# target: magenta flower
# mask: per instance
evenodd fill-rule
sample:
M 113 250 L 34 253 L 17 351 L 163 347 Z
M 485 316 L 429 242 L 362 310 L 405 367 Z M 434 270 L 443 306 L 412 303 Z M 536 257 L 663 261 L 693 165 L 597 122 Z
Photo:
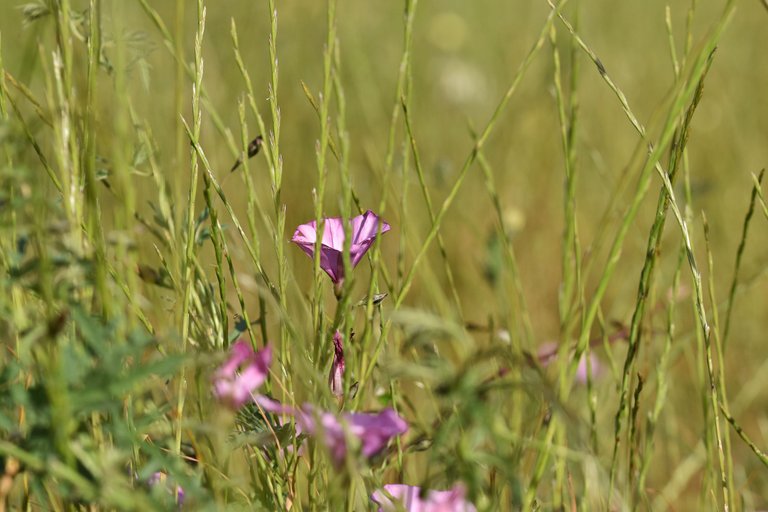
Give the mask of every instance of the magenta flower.
M 349 423 L 350 431 L 361 440 L 361 452 L 366 457 L 372 457 L 385 448 L 391 439 L 407 432 L 408 426 L 405 420 L 392 409 L 388 408 L 376 414 L 360 413 L 348 413 L 343 418 Z
M 403 509 L 407 512 L 476 512 L 476 507 L 465 499 L 466 492 L 463 486 L 459 484 L 449 491 L 437 491 L 431 490 L 427 492 L 425 497 L 421 497 L 421 491 L 419 487 L 397 484 L 384 485 L 384 490 L 375 491 L 371 496 L 371 500 L 380 506 L 379 512 L 392 512 Z M 390 499 L 387 495 L 391 495 L 394 500 Z
M 342 283 L 344 276 L 343 261 L 342 256 L 345 238 L 344 221 L 339 217 L 325 219 L 323 235 L 321 245 L 320 266 L 330 277 L 335 284 Z M 381 233 L 389 231 L 390 226 L 369 209 L 363 215 L 359 215 L 351 219 L 352 227 L 352 240 L 350 246 L 350 252 L 351 264 L 353 268 L 357 265 L 375 240 L 381 223 Z M 316 220 L 298 226 L 291 240 L 299 246 L 308 256 L 313 257 L 317 235 Z
M 333 337 L 334 355 L 329 376 L 329 384 L 331 391 L 334 396 L 341 397 L 343 394 L 343 377 L 345 369 L 345 361 L 344 356 L 342 334 L 338 331 L 336 331 Z
M 323 440 L 335 465 L 340 466 L 346 458 L 348 450 L 346 431 L 360 441 L 362 455 L 367 458 L 371 458 L 381 452 L 389 443 L 392 438 L 404 434 L 408 429 L 407 422 L 392 409 L 386 409 L 378 413 L 347 413 L 340 419 L 331 413 L 325 412 L 316 413 L 311 405 L 305 405 L 301 410 L 295 411 L 295 418 L 297 425 L 297 434 L 317 435 L 321 430 L 324 436 Z M 320 426 L 316 424 L 316 419 L 320 419 Z
M 252 392 L 264 383 L 267 377 L 272 357 L 271 347 L 267 346 L 258 352 L 254 352 L 249 344 L 245 340 L 240 340 L 231 347 L 231 357 L 215 372 L 213 380 L 213 391 L 216 397 L 231 407 L 237 409 L 253 398 Z
M 328 449 L 333 462 L 337 467 L 342 465 L 347 456 L 349 435 L 360 442 L 362 455 L 367 458 L 373 457 L 385 449 L 392 439 L 407 432 L 408 423 L 392 409 L 385 409 L 378 413 L 346 413 L 340 418 L 332 413 L 318 410 L 312 404 L 306 404 L 299 408 L 295 408 L 259 394 L 255 399 L 256 404 L 268 412 L 276 414 L 293 416 L 296 424 L 296 436 L 303 435 L 315 437 L 323 433 L 323 442 Z
M 311 404 L 306 404 L 299 408 L 295 408 L 259 394 L 255 399 L 255 403 L 270 413 L 293 416 L 296 424 L 296 436 L 303 434 L 314 437 L 322 433 L 324 443 L 328 449 L 335 465 L 340 466 L 348 456 L 347 432 L 360 442 L 362 455 L 367 458 L 373 457 L 381 452 L 393 438 L 406 433 L 408 429 L 408 423 L 391 408 L 385 409 L 378 413 L 344 413 L 341 418 L 329 412 L 318 410 Z
M 544 342 L 539 348 L 537 355 L 539 362 L 545 368 L 551 364 L 557 356 L 558 352 L 558 345 L 554 342 Z M 584 353 L 578 363 L 575 379 L 578 382 L 584 384 L 587 382 L 587 360 Z M 591 367 L 591 372 L 593 376 L 599 376 L 602 372 L 602 367 L 598 359 L 594 353 L 590 352 L 589 356 L 589 360 Z

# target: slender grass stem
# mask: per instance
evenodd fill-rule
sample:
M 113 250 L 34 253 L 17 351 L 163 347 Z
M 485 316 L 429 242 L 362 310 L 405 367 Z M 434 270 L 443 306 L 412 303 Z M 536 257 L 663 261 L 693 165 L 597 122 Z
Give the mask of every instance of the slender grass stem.
M 321 251 L 325 228 L 324 213 L 325 190 L 328 172 L 327 156 L 331 132 L 330 109 L 330 104 L 333 94 L 333 85 L 332 76 L 334 64 L 333 55 L 336 42 L 336 0 L 328 0 L 326 14 L 326 38 L 323 51 L 322 84 L 322 91 L 319 96 L 320 134 L 316 149 L 316 185 L 313 193 L 315 222 L 317 227 L 313 263 L 314 290 L 312 298 L 313 328 L 315 339 L 313 354 L 313 360 L 318 363 L 323 342 L 325 328 L 323 320 L 323 276 L 320 267 Z
M 720 467 L 720 475 L 723 493 L 724 510 L 734 509 L 735 505 L 732 483 L 734 478 L 733 473 L 733 461 L 730 437 L 730 433 L 728 429 L 723 432 L 720 417 L 720 407 L 724 407 L 727 412 L 729 402 L 725 382 L 725 363 L 720 334 L 720 329 L 717 303 L 715 299 L 714 276 L 714 265 L 710 242 L 710 232 L 706 217 L 704 217 L 704 235 L 707 254 L 709 281 L 709 296 L 711 307 L 713 324 L 712 335 L 707 351 L 708 370 L 710 381 L 711 402 L 717 442 Z M 715 376 L 711 346 L 713 341 L 718 364 L 718 371 Z
M 435 224 L 435 214 L 425 177 L 413 129 L 411 117 L 408 108 L 408 98 L 402 97 L 401 102 L 405 124 L 421 191 L 427 208 L 430 223 Z M 456 285 L 453 273 L 451 269 L 444 240 L 439 231 L 436 236 L 438 246 L 443 262 L 446 275 L 455 306 L 460 318 L 463 317 L 460 297 Z
M 277 297 L 281 313 L 287 311 L 287 288 L 288 270 L 285 249 L 286 243 L 285 238 L 286 208 L 282 201 L 283 162 L 280 149 L 281 131 L 281 114 L 278 96 L 279 68 L 277 51 L 278 15 L 274 0 L 269 0 L 270 35 L 269 36 L 270 80 L 268 100 L 271 114 L 272 125 L 269 140 L 269 151 L 265 153 L 270 157 L 270 171 L 276 228 L 275 226 L 273 241 L 275 247 L 278 270 L 277 285 Z M 290 367 L 291 362 L 288 344 L 289 325 L 285 321 L 285 316 L 281 314 L 281 324 L 279 346 L 284 368 Z M 256 112 L 260 128 L 264 130 L 260 115 Z
M 202 0 L 197 1 L 197 28 L 195 38 L 195 78 L 193 87 L 192 104 L 193 127 L 190 133 L 190 137 L 192 141 L 189 189 L 187 200 L 185 238 L 182 245 L 185 249 L 181 270 L 182 300 L 181 315 L 181 349 L 182 353 L 186 352 L 190 334 L 190 303 L 192 299 L 194 284 L 193 262 L 195 257 L 196 247 L 195 223 L 196 213 L 195 209 L 199 169 L 198 155 L 196 149 L 200 136 L 202 121 L 200 106 L 200 98 L 203 75 L 203 66 L 202 47 L 205 28 L 205 9 Z M 178 400 L 176 408 L 175 449 L 178 454 L 180 450 L 182 430 L 183 413 L 187 386 L 186 379 L 186 371 L 182 370 L 178 385 Z
M 733 417 L 729 415 L 725 407 L 721 403 L 721 411 L 724 417 L 733 428 L 739 437 L 744 441 L 763 464 L 768 468 L 768 455 L 764 452 L 748 437 L 744 431 L 738 424 Z
M 628 398 L 631 392 L 631 380 L 634 376 L 635 361 L 640 344 L 641 328 L 655 267 L 661 251 L 661 243 L 670 199 L 667 195 L 666 188 L 662 187 L 658 199 L 654 222 L 649 235 L 646 252 L 646 256 L 640 278 L 637 299 L 630 326 L 627 354 L 622 375 L 619 407 L 615 419 L 615 433 L 611 472 L 613 480 L 617 466 L 618 448 L 623 419 L 628 407 Z M 687 143 L 690 124 L 703 92 L 703 85 L 707 70 L 701 78 L 693 99 L 686 112 L 671 154 L 669 170 L 669 178 L 670 184 L 674 183 L 682 159 L 682 155 Z M 630 439 L 627 448 L 631 449 L 632 444 Z
M 552 46 L 554 70 L 553 79 L 565 168 L 564 205 L 563 212 L 565 225 L 561 252 L 561 261 L 562 283 L 558 296 L 561 338 L 558 353 L 558 361 L 566 361 L 567 351 L 570 341 L 572 326 L 571 316 L 575 310 L 575 304 L 579 298 L 575 295 L 580 255 L 580 249 L 577 242 L 576 197 L 576 153 L 574 145 L 577 105 L 576 94 L 578 70 L 576 55 L 577 47 L 571 39 L 571 84 L 570 104 L 567 108 L 562 83 L 562 71 L 556 37 L 557 31 L 554 25 L 550 28 L 550 42 Z M 557 508 L 561 507 L 564 494 L 566 466 L 564 459 L 559 458 L 556 468 L 556 491 L 553 505 Z M 596 412 L 594 406 L 595 401 L 591 377 L 588 381 L 587 406 L 590 408 L 592 439 L 596 439 Z M 565 433 L 561 428 L 555 441 L 559 445 L 564 444 Z M 589 353 L 584 353 L 587 364 L 591 361 Z M 592 373 L 588 367 L 588 376 Z M 593 448 L 598 444 L 593 441 Z
M 99 58 L 101 51 L 101 0 L 91 0 L 89 8 L 90 20 L 90 32 L 88 42 L 88 57 L 86 103 L 86 122 L 91 126 L 84 130 L 83 151 L 83 179 L 85 216 L 87 223 L 85 231 L 89 236 L 95 255 L 96 302 L 103 308 L 103 312 L 107 315 L 110 293 L 108 287 L 107 277 L 108 273 L 101 208 L 98 200 L 96 172 L 96 157 L 97 135 L 96 126 L 98 122 L 96 111 L 98 98 L 97 76 L 99 68 Z
M 750 222 L 754 213 L 755 204 L 757 195 L 760 190 L 761 185 L 766 169 L 762 169 L 757 178 L 757 184 L 753 186 L 749 205 L 743 222 L 741 239 L 738 246 L 734 265 L 733 275 L 729 291 L 728 300 L 726 307 L 724 326 L 722 337 L 722 346 L 723 352 L 725 352 L 730 331 L 731 321 L 735 294 L 738 283 L 738 277 L 743 255 L 746 247 L 746 243 Z

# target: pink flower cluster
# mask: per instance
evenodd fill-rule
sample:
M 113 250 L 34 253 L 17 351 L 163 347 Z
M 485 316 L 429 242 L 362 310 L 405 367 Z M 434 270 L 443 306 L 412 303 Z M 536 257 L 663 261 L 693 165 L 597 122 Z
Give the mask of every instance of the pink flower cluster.
M 377 413 L 345 413 L 341 417 L 325 411 L 318 410 L 310 404 L 297 408 L 287 406 L 261 395 L 253 393 L 266 381 L 272 352 L 269 346 L 255 353 L 246 342 L 241 340 L 232 346 L 230 358 L 215 372 L 213 380 L 213 393 L 220 401 L 233 409 L 237 409 L 252 400 L 269 412 L 293 416 L 297 426 L 297 434 L 305 434 L 311 436 L 321 435 L 334 463 L 339 466 L 346 458 L 349 450 L 348 439 L 353 436 L 359 441 L 361 454 L 368 459 L 381 452 L 394 437 L 404 434 L 408 428 L 407 422 L 392 409 L 385 409 Z M 341 362 L 335 361 L 340 380 L 343 373 L 343 353 Z M 341 337 L 338 332 L 333 338 L 340 348 Z
M 320 438 L 326 447 L 335 466 L 340 467 L 350 454 L 349 440 L 359 445 L 361 456 L 371 458 L 382 452 L 395 437 L 405 434 L 409 428 L 406 421 L 390 408 L 374 413 L 349 412 L 339 415 L 318 409 L 309 403 L 298 408 L 286 405 L 254 392 L 267 380 L 273 352 L 269 346 L 255 353 L 245 341 L 238 341 L 231 350 L 230 358 L 214 373 L 213 392 L 221 402 L 234 409 L 238 409 L 248 402 L 253 401 L 268 412 L 294 417 L 297 436 L 302 434 Z M 379 512 L 402 510 L 410 512 L 476 512 L 476 508 L 465 499 L 465 488 L 460 485 L 446 491 L 423 491 L 418 487 L 390 483 L 372 494 L 371 500 L 379 506 Z M 345 226 L 342 218 L 325 218 L 321 245 L 320 265 L 337 287 L 344 281 L 343 255 L 345 238 Z M 390 226 L 370 210 L 351 219 L 350 263 L 353 268 L 358 264 L 375 240 L 376 236 L 389 230 Z M 345 364 L 342 334 L 337 330 L 333 336 L 333 357 L 328 378 L 329 388 L 334 396 L 343 397 Z M 314 257 L 317 234 L 316 221 L 298 226 L 292 239 L 308 256 Z

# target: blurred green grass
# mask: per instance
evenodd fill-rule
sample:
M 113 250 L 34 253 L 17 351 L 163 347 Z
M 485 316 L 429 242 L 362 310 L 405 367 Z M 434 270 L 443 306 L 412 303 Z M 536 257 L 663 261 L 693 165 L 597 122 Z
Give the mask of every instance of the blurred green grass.
M 415 25 L 413 93 L 415 130 L 435 202 L 444 197 L 472 143 L 467 127 L 484 124 L 536 34 L 548 8 L 543 3 L 455 2 L 422 2 Z M 756 49 L 766 47 L 765 11 L 757 1 L 741 5 L 723 40 L 706 86 L 705 98 L 693 124 L 689 150 L 694 193 L 693 214 L 705 209 L 711 224 L 719 290 L 726 290 L 753 174 L 765 165 L 768 108 L 761 98 L 768 74 Z M 557 254 L 562 230 L 561 187 L 563 173 L 549 58 L 536 60 L 484 151 L 495 170 L 503 205 L 526 221 L 514 238 L 537 332 L 544 337 L 556 336 Z M 402 7 L 395 3 L 341 5 L 339 22 L 342 68 L 348 103 L 348 124 L 352 137 L 351 165 L 355 188 L 364 205 L 377 201 L 402 36 Z M 318 119 L 301 89 L 302 80 L 314 91 L 320 89 L 325 8 L 321 3 L 288 3 L 279 6 L 279 57 L 285 169 L 285 194 L 289 227 L 310 218 Z M 596 2 L 581 8 L 581 32 L 591 44 L 641 120 L 651 129 L 673 81 L 664 20 L 664 2 L 635 3 Z M 622 173 L 635 171 L 639 140 L 592 65 L 582 60 L 579 202 L 578 212 L 583 242 L 589 243 Z M 205 84 L 225 123 L 238 137 L 237 102 L 244 89 L 233 58 L 229 35 L 230 19 L 237 21 L 244 60 L 266 110 L 268 74 L 268 13 L 264 4 L 232 1 L 223 6 L 208 5 Z M 489 312 L 482 307 L 490 290 L 482 282 L 484 247 L 494 225 L 480 173 L 472 170 L 473 178 L 464 186 L 446 220 L 449 253 L 470 318 L 483 319 Z M 136 110 L 151 124 L 159 146 L 161 166 L 172 162 L 174 140 L 173 61 L 136 3 L 128 3 L 129 28 L 144 35 L 141 50 L 148 51 L 149 89 L 142 88 L 138 70 L 133 71 Z M 21 28 L 18 11 L 10 2 L 0 8 L 0 20 L 18 20 L 2 30 L 6 41 L 23 41 L 19 48 L 5 43 L 8 70 L 22 68 L 23 48 L 36 45 L 36 27 Z M 614 282 L 606 302 L 606 315 L 627 320 L 634 297 L 636 275 Z M 624 252 L 628 271 L 639 269 L 653 206 L 648 200 Z M 202 142 L 216 170 L 223 174 L 235 158 L 210 123 L 204 124 Z M 755 229 L 751 235 L 744 276 L 756 272 L 768 257 L 764 230 Z M 420 200 L 413 200 L 410 219 L 390 219 L 398 226 L 405 224 L 420 239 L 428 228 Z M 697 12 L 693 33 L 702 38 L 707 23 L 720 7 L 704 1 Z M 764 317 L 767 306 L 745 298 L 735 314 L 744 319 Z M 687 4 L 672 9 L 675 33 L 683 33 Z M 243 208 L 234 179 L 223 182 L 233 203 Z M 171 3 L 160 2 L 155 6 L 170 26 L 174 15 Z M 327 202 L 329 214 L 338 211 L 334 197 L 339 185 L 332 179 Z M 185 176 L 184 166 L 174 165 L 168 173 Z M 668 228 L 664 236 L 678 240 L 677 230 Z M 263 165 L 253 168 L 258 185 Z M 194 26 L 190 6 L 186 26 Z M 262 174 L 263 201 L 268 197 Z M 109 101 L 104 101 L 103 112 L 109 114 Z M 411 175 L 411 190 L 415 192 L 415 175 Z M 31 83 L 41 86 L 38 73 Z M 152 190 L 151 179 L 142 184 Z
M 549 9 L 544 2 L 421 0 L 415 26 L 412 93 L 414 127 L 433 202 L 441 204 L 473 143 L 469 128 L 482 128 L 537 34 Z M 768 163 L 768 104 L 764 99 L 768 73 L 762 50 L 768 47 L 768 12 L 756 1 L 741 3 L 720 45 L 688 143 L 693 190 L 693 231 L 700 262 L 704 251 L 700 212 L 705 211 L 710 224 L 717 298 L 725 300 L 752 182 L 750 177 Z M 483 151 L 494 170 L 502 205 L 516 222 L 514 243 L 537 343 L 559 337 L 557 299 L 561 276 L 563 161 L 548 49 L 535 61 Z M 402 5 L 398 2 L 343 2 L 339 9 L 339 40 L 352 148 L 350 166 L 356 191 L 363 206 L 377 204 L 381 195 L 383 164 L 402 42 Z M 305 97 L 301 81 L 316 93 L 322 86 L 322 54 L 325 37 L 325 5 L 321 2 L 279 2 L 278 39 L 284 192 L 288 229 L 311 218 L 318 117 Z M 580 33 L 595 51 L 651 134 L 656 132 L 674 81 L 664 21 L 664 1 L 620 2 L 605 0 L 579 5 Z M 636 173 L 646 151 L 592 64 L 581 56 L 577 210 L 582 247 L 587 247 L 607 223 L 609 234 L 617 228 L 619 211 L 605 212 L 624 173 Z M 229 33 L 231 20 L 237 23 L 243 57 L 263 112 L 267 111 L 269 17 L 265 2 L 233 1 L 209 3 L 204 48 L 205 86 L 226 127 L 239 139 L 238 102 L 245 90 L 233 56 Z M 183 185 L 189 174 L 187 161 L 175 161 L 174 61 L 137 2 L 125 2 L 127 34 L 134 63 L 129 72 L 133 106 L 152 129 L 157 144 L 159 165 L 170 181 Z M 464 320 L 482 324 L 501 313 L 495 291 L 484 278 L 488 241 L 494 229 L 494 216 L 479 169 L 473 169 L 441 228 L 464 308 Z M 767 354 L 764 341 L 768 318 L 763 272 L 768 261 L 768 235 L 764 218 L 757 218 L 751 232 L 741 278 L 759 277 L 737 297 L 726 367 L 729 389 L 736 392 L 750 381 Z M 24 27 L 18 2 L 7 0 L 0 5 L 0 32 L 5 68 L 41 98 L 46 95 L 39 59 L 50 59 L 50 32 L 46 18 Z M 606 320 L 629 323 L 655 204 L 655 191 L 646 201 L 624 247 L 619 276 L 613 280 L 602 306 Z M 405 232 L 411 241 L 422 241 L 430 226 L 412 171 L 407 181 L 410 215 L 398 219 L 397 193 L 383 216 L 395 227 L 384 249 L 388 268 L 394 273 L 398 237 Z M 246 211 L 239 180 L 225 176 L 236 156 L 205 115 L 201 143 L 236 211 Z M 423 265 L 407 304 L 449 315 L 447 288 L 435 246 L 429 252 L 433 265 Z M 696 364 L 682 347 L 669 400 L 676 417 L 698 418 L 701 414 L 694 387 Z M 755 440 L 768 442 L 767 397 L 759 395 L 740 418 Z M 668 424 L 681 446 L 666 452 L 672 469 L 701 436 L 695 421 Z M 666 228 L 661 282 L 669 284 L 681 234 L 671 221 Z M 717 2 L 700 2 L 693 27 L 694 46 L 722 6 Z M 735 456 L 744 466 L 746 486 L 768 486 L 766 475 L 754 475 L 750 452 L 734 440 Z M 139 214 L 152 216 L 146 201 L 155 198 L 152 178 L 134 178 Z M 250 165 L 263 204 L 269 204 L 270 196 L 264 161 Z M 299 250 L 288 248 L 300 287 L 310 282 L 311 271 Z M 675 40 L 680 50 L 688 3 L 671 5 Z M 332 178 L 327 192 L 326 211 L 333 216 L 339 212 L 340 185 Z M 148 233 L 136 232 L 142 260 L 157 263 Z M 186 14 L 186 56 L 192 55 L 194 8 L 190 1 Z M 104 77 L 100 118 L 108 121 L 114 100 Z M 173 2 L 151 2 L 169 26 L 173 26 Z M 613 390 L 602 390 L 612 405 L 599 413 L 606 424 L 615 412 Z M 642 372 L 654 369 L 653 350 L 639 363 Z M 692 317 L 677 326 L 682 336 L 696 328 Z M 599 270 L 606 253 L 605 244 L 592 255 Z M 559 45 L 567 52 L 567 31 L 559 30 Z M 596 271 L 587 277 L 587 294 L 595 287 Z M 409 262 L 420 244 L 406 243 Z M 630 197 L 626 193 L 615 198 L 620 209 Z M 30 151 L 24 163 L 34 168 L 36 158 Z M 233 248 L 233 256 L 242 264 L 246 255 Z M 102 189 L 102 199 L 108 204 L 111 191 Z M 162 325 L 162 311 L 153 312 L 157 324 Z M 188 98 L 182 115 L 190 119 Z M 275 261 L 266 260 L 267 269 L 276 269 Z

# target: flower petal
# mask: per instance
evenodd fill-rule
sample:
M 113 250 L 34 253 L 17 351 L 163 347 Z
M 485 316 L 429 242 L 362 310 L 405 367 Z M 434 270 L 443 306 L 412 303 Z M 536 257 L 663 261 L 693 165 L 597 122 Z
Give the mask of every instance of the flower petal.
M 349 422 L 351 432 L 361 439 L 362 447 L 362 452 L 365 457 L 372 457 L 378 453 L 386 447 L 391 439 L 407 432 L 408 428 L 407 422 L 402 418 L 392 409 L 386 409 L 377 414 L 355 413 L 349 413 L 345 415 L 345 419 Z
M 314 246 L 316 239 L 316 223 L 314 220 L 298 226 L 294 233 L 291 241 L 300 245 L 309 245 L 310 247 Z
M 215 372 L 213 380 L 213 391 L 216 397 L 236 409 L 240 407 L 252 398 L 253 391 L 263 384 L 267 377 L 272 358 L 272 350 L 270 345 L 255 353 L 247 342 L 240 340 L 232 346 L 230 358 Z
M 378 233 L 379 225 L 381 221 L 381 232 L 384 233 L 390 230 L 390 226 L 385 222 L 380 220 L 378 216 L 369 209 L 365 214 L 356 217 L 352 219 L 352 234 L 353 236 L 350 251 L 351 262 L 353 267 L 357 265 L 372 245 Z
M 397 503 L 408 512 L 476 512 L 474 505 L 465 500 L 465 488 L 460 484 L 447 491 L 437 491 L 431 490 L 427 492 L 425 497 L 421 498 L 422 490 L 418 487 L 399 484 L 389 484 L 384 486 L 384 490 L 378 490 L 372 494 L 371 500 L 380 505 L 379 511 L 386 512 L 400 510 L 395 503 Z M 387 495 L 393 496 L 394 502 Z
M 323 237 L 322 244 L 339 252 L 343 251 L 345 237 L 343 220 L 339 217 L 325 218 Z
M 352 218 L 352 244 L 359 244 L 365 240 L 374 238 L 377 236 L 379 227 L 379 222 L 381 222 L 381 234 L 389 231 L 391 227 L 373 212 L 370 209 L 363 214 Z

